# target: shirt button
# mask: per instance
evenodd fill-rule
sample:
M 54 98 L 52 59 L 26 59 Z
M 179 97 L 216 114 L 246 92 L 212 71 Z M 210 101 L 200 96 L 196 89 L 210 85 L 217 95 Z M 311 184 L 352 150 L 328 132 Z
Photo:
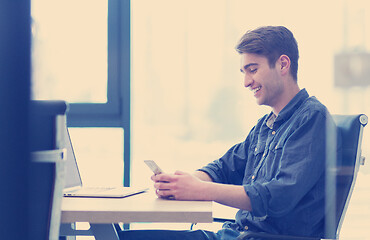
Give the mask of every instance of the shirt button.
M 244 229 L 247 230 L 248 230 L 248 226 L 245 226 Z
M 255 175 L 254 175 L 250 178 L 255 179 Z
M 276 132 L 274 131 L 272 131 L 272 135 L 275 135 Z
M 254 150 L 255 150 L 256 153 L 258 149 L 257 150 L 257 146 Z

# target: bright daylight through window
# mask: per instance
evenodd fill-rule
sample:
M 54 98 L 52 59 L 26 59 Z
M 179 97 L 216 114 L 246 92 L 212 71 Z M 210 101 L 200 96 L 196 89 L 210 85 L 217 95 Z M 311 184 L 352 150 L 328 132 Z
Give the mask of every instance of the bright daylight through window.
M 72 1 L 70 0 L 62 1 L 32 0 L 32 29 L 33 39 L 32 43 L 33 47 L 33 94 L 35 99 L 62 99 L 72 102 L 86 102 L 103 103 L 107 101 L 107 0 L 103 1 L 90 1 L 86 0 Z
M 234 48 L 238 40 L 247 30 L 266 25 L 284 25 L 292 31 L 297 39 L 300 51 L 298 78 L 299 87 L 306 89 L 328 107 L 331 113 L 342 114 L 353 114 L 364 113 L 370 117 L 370 83 L 361 86 L 353 85 L 338 85 L 336 77 L 342 68 L 335 68 L 335 57 L 350 53 L 355 56 L 370 53 L 370 1 L 360 0 L 297 1 L 293 0 L 282 1 L 217 0 L 131 0 L 131 143 L 131 185 L 151 185 L 150 177 L 151 173 L 143 163 L 145 159 L 154 159 L 164 171 L 181 170 L 191 172 L 220 157 L 234 144 L 243 141 L 258 119 L 269 112 L 269 108 L 258 106 L 249 90 L 244 88 L 239 69 L 240 59 Z M 37 99 L 64 99 L 71 102 L 90 103 L 103 103 L 107 102 L 108 47 L 107 36 L 108 0 L 94 0 L 62 1 L 32 0 L 33 36 L 33 96 Z M 370 162 L 360 168 L 355 190 L 341 232 L 341 240 L 366 239 L 370 228 Z M 83 131 L 74 131 L 75 138 L 84 143 L 87 150 L 94 136 L 109 139 L 103 149 L 112 153 L 117 159 L 112 161 L 106 159 L 104 164 L 83 164 L 86 172 L 96 172 L 96 168 L 116 176 L 111 182 L 122 181 L 122 144 L 119 140 L 124 132 L 120 129 L 111 133 L 113 137 L 100 133 L 93 128 L 94 134 L 90 135 Z M 363 155 L 370 159 L 370 126 L 364 129 Z M 350 68 L 359 75 L 363 74 L 361 66 L 352 64 Z M 85 174 L 86 180 L 93 184 L 97 176 Z M 88 155 L 88 149 L 81 159 L 97 159 Z M 119 54 L 124 52 L 112 51 Z
M 234 51 L 234 46 L 245 31 L 264 25 L 284 25 L 294 32 L 297 39 L 300 51 L 298 82 L 301 88 L 305 88 L 324 103 L 332 113 L 343 114 L 365 113 L 370 117 L 370 88 L 355 86 L 343 88 L 334 85 L 334 63 L 335 55 L 344 52 L 370 52 L 370 3 L 364 0 L 346 1 L 293 1 L 264 1 L 228 0 L 216 1 L 206 0 L 198 1 L 143 0 L 131 1 L 132 9 L 132 119 L 133 132 L 132 137 L 132 183 L 145 183 L 151 174 L 148 169 L 143 177 L 143 159 L 154 159 L 165 171 L 183 170 L 191 172 L 209 162 L 221 156 L 234 144 L 243 140 L 258 118 L 269 112 L 270 108 L 258 107 L 251 93 L 243 87 L 243 82 L 239 70 L 239 55 Z M 355 191 L 341 233 L 341 239 L 364 239 L 370 226 L 370 213 L 368 206 L 370 199 L 370 164 L 361 167 Z M 370 128 L 366 127 L 364 132 L 363 155 L 368 157 L 370 147 L 369 136 Z

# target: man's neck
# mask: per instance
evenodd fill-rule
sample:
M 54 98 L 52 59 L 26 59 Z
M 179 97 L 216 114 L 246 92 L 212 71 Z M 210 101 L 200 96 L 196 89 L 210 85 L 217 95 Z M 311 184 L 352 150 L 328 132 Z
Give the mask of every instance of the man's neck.
M 285 88 L 286 90 L 281 96 L 280 103 L 279 105 L 272 107 L 272 109 L 273 113 L 277 116 L 282 109 L 299 93 L 300 89 L 298 85 L 297 85 L 295 81 L 294 83 Z

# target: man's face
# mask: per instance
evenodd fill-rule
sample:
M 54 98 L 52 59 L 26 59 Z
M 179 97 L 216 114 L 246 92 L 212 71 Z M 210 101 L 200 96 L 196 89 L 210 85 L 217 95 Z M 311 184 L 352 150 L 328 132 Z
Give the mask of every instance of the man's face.
M 267 58 L 255 54 L 243 53 L 241 56 L 241 69 L 240 69 L 244 76 L 244 86 L 252 91 L 259 105 L 266 105 L 272 107 L 278 106 L 282 98 L 284 90 L 284 86 L 283 82 L 279 73 L 279 64 L 275 64 L 274 67 L 270 68 Z

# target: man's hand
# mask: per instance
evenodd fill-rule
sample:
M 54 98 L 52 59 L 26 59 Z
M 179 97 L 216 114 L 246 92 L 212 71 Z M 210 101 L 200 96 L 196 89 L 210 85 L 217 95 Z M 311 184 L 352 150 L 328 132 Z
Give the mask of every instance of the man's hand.
M 164 198 L 173 198 L 177 200 L 211 200 L 209 196 L 207 196 L 207 182 L 201 180 L 195 176 L 191 174 L 179 171 L 177 171 L 173 174 L 162 174 L 154 175 L 150 178 L 155 182 L 154 187 L 155 187 L 157 196 Z
M 196 200 L 215 201 L 222 204 L 236 208 L 251 211 L 252 209 L 250 200 L 245 191 L 243 186 L 239 185 L 221 184 L 212 182 L 210 177 L 206 173 L 198 172 L 194 175 L 186 173 L 177 170 L 174 174 L 160 174 L 154 175 L 150 178 L 155 182 L 154 185 L 157 196 L 163 198 L 167 198 L 179 200 Z

